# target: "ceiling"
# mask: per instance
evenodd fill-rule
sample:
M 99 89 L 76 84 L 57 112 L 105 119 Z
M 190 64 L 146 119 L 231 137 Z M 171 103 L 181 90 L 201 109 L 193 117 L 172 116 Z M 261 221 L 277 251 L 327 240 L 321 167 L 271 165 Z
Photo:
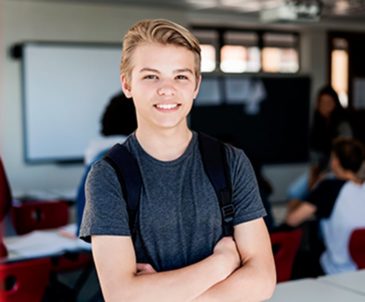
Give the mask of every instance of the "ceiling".
M 305 13 L 307 18 L 309 10 L 314 9 L 320 10 L 315 12 L 310 11 L 310 14 L 316 14 L 318 18 L 316 19 L 334 21 L 338 20 L 345 21 L 361 21 L 365 22 L 365 0 L 47 0 L 49 2 L 63 2 L 100 3 L 112 3 L 118 5 L 128 4 L 133 5 L 160 7 L 167 7 L 195 11 L 219 13 L 228 13 L 241 15 L 254 18 L 259 18 L 261 12 L 270 10 L 275 11 L 285 6 L 292 5 L 300 9 Z M 46 1 L 46 0 L 22 0 L 25 1 Z

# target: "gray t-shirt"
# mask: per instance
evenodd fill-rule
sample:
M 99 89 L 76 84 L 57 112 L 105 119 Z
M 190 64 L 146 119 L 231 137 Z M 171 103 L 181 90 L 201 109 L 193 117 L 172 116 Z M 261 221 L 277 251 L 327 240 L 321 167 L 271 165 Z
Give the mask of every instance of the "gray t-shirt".
M 133 134 L 126 140 L 125 145 L 137 160 L 142 176 L 142 185 L 139 209 L 136 219 L 136 235 L 134 239 L 134 245 L 138 262 L 150 263 L 158 271 L 164 271 L 183 267 L 197 262 L 212 254 L 214 246 L 222 236 L 222 219 L 218 200 L 213 187 L 205 173 L 198 144 L 197 133 L 193 132 L 193 138 L 182 156 L 172 161 L 160 161 L 152 157 L 144 151 Z M 86 185 L 86 204 L 79 237 L 88 241 L 91 235 L 105 235 L 130 236 L 127 208 L 118 179 L 114 170 L 106 161 L 102 160 L 95 163 L 88 177 Z M 233 203 L 235 207 L 234 225 L 261 217 L 266 214 L 262 204 L 253 170 L 244 152 L 226 144 L 227 158 L 229 162 L 233 193 Z

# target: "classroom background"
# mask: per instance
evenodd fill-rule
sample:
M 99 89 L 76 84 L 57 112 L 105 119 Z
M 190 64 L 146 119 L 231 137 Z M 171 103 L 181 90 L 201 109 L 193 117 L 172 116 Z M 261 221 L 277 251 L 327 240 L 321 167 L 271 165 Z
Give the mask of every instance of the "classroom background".
M 252 160 L 260 166 L 261 171 L 271 188 L 269 199 L 276 223 L 280 223 L 285 214 L 288 190 L 291 183 L 309 169 L 308 137 L 318 89 L 330 83 L 340 96 L 340 100 L 356 126 L 355 134 L 361 141 L 365 139 L 365 89 L 365 45 L 365 2 L 348 0 L 232 1 L 108 0 L 0 0 L 0 152 L 14 200 L 26 198 L 67 200 L 70 207 L 72 220 L 77 189 L 84 170 L 83 154 L 89 140 L 99 133 L 102 110 L 112 96 L 119 92 L 118 63 L 122 38 L 131 24 L 146 18 L 166 18 L 184 25 L 194 32 L 203 45 L 203 85 L 190 118 L 192 126 L 237 144 L 245 149 Z M 103 62 L 97 71 L 87 70 L 88 62 L 83 60 L 85 51 L 92 60 Z M 107 66 L 114 66 L 113 80 L 106 81 Z M 47 73 L 38 73 L 40 65 Z M 71 147 L 78 147 L 69 153 Z

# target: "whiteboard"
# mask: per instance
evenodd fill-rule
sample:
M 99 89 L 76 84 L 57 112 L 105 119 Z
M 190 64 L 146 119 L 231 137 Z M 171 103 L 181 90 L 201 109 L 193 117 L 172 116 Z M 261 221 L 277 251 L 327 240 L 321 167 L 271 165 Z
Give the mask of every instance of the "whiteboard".
M 97 136 L 100 132 L 100 119 L 105 107 L 112 96 L 118 93 L 121 89 L 119 79 L 119 69 L 121 54 L 121 45 L 116 44 L 44 43 L 25 43 L 23 47 L 22 60 L 23 94 L 24 153 L 26 162 L 34 163 L 41 162 L 57 162 L 82 160 L 86 147 L 91 139 Z

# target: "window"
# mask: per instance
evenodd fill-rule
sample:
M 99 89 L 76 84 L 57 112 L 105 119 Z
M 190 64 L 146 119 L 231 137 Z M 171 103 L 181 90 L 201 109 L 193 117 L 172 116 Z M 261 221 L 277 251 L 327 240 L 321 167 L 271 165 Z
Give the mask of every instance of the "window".
M 281 34 L 265 33 L 263 37 L 264 46 L 262 50 L 262 55 L 263 71 L 266 72 L 289 73 L 294 73 L 298 72 L 299 68 L 299 59 L 297 46 L 298 42 L 296 36 L 292 34 Z
M 335 38 L 332 40 L 333 46 L 331 53 L 331 84 L 338 94 L 341 103 L 344 107 L 348 107 L 348 98 L 349 66 L 349 62 L 348 43 L 346 39 L 340 38 Z
M 204 30 L 198 30 L 194 31 L 194 35 L 198 38 L 201 48 L 201 72 L 211 72 L 215 71 L 217 63 L 216 64 L 217 57 L 216 53 L 218 48 L 218 33 L 214 31 Z
M 216 51 L 214 46 L 209 44 L 201 44 L 201 71 L 204 72 L 211 72 L 215 70 L 216 68 Z
M 258 46 L 258 39 L 257 34 L 253 33 L 237 32 L 226 32 L 224 36 L 224 44 L 221 49 L 220 58 L 221 59 L 220 68 L 223 72 L 258 72 L 260 69 L 260 52 Z
M 297 73 L 300 67 L 299 60 L 299 35 L 294 32 L 276 32 L 261 30 L 247 30 L 219 28 L 198 27 L 193 29 L 193 33 L 197 36 L 201 44 L 202 54 L 202 62 L 201 66 L 202 72 L 209 72 L 220 71 L 224 73 L 255 73 L 259 72 L 278 73 Z

